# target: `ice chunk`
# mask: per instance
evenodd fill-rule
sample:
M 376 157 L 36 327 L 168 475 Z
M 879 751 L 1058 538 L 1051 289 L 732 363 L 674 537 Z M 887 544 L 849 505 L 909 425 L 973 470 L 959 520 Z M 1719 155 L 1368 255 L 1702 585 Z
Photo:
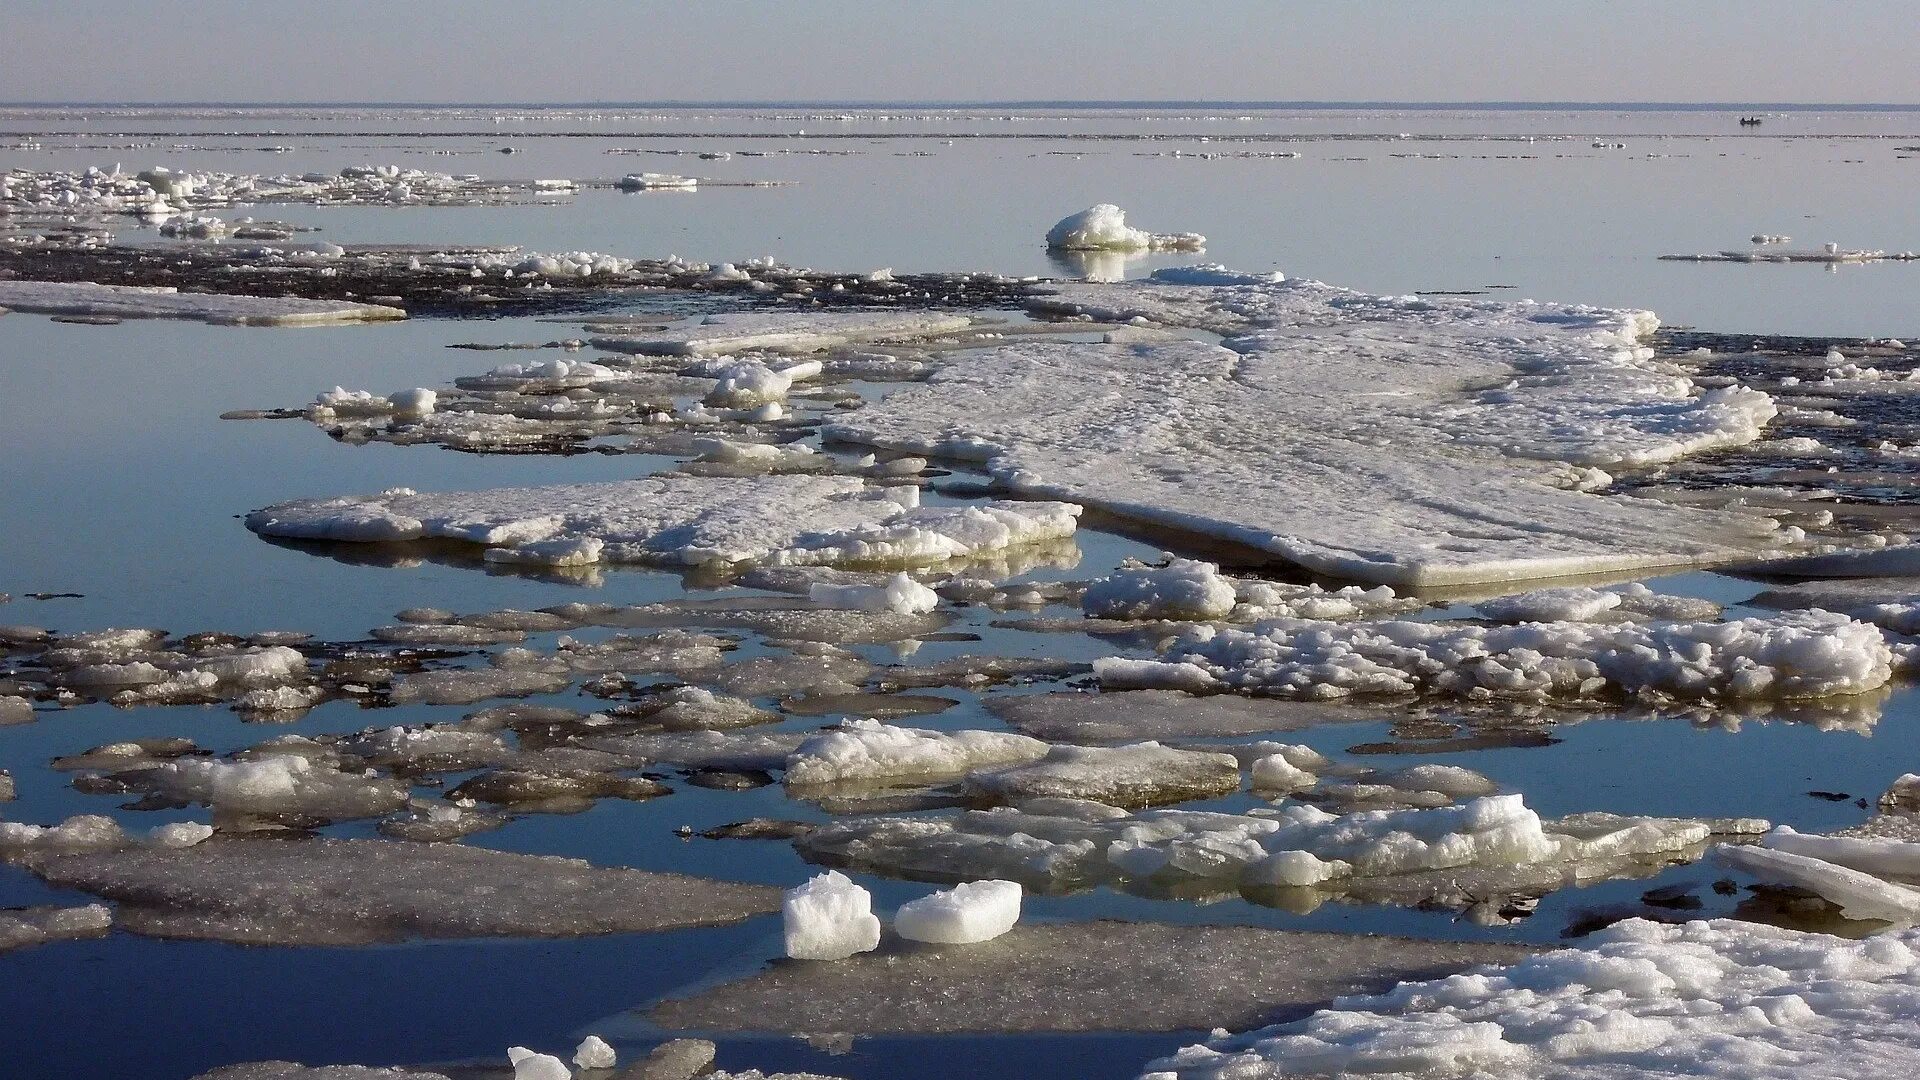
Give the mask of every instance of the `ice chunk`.
M 287 326 L 378 321 L 406 318 L 406 313 L 399 308 L 346 301 L 204 293 L 183 293 L 171 287 L 123 286 L 81 282 L 0 280 L 0 308 L 57 315 L 109 316 L 120 318 L 185 318 L 217 324 Z
M 617 1063 L 617 1056 L 613 1047 L 597 1035 L 588 1034 L 578 1046 L 573 1056 L 573 1063 L 581 1069 L 592 1070 L 612 1069 Z
M 1011 881 L 987 880 L 965 883 L 904 904 L 897 911 L 894 921 L 895 932 L 907 940 L 939 944 L 970 944 L 992 940 L 1010 931 L 1019 919 L 1022 894 L 1021 885 Z
M 1232 755 L 1181 750 L 1148 742 L 1110 748 L 1055 746 L 1038 762 L 993 772 L 980 772 L 969 776 L 964 789 L 972 800 L 991 803 L 1017 803 L 1037 798 L 1078 798 L 1126 808 L 1217 797 L 1239 790 L 1241 779 L 1239 763 Z
M 1221 576 L 1216 564 L 1175 558 L 1164 567 L 1153 567 L 1140 564 L 1124 565 L 1114 574 L 1092 582 L 1083 597 L 1082 605 L 1087 614 L 1098 617 L 1129 619 L 1220 619 L 1231 613 L 1237 601 L 1234 584 Z
M 837 729 L 811 736 L 797 747 L 786 762 L 786 782 L 792 786 L 907 779 L 925 781 L 955 777 L 982 766 L 1032 761 L 1048 754 L 1047 743 L 1016 734 L 975 730 L 943 732 L 895 726 L 872 720 L 849 719 Z
M 918 507 L 914 488 L 870 490 L 855 478 L 818 476 L 703 478 L 670 474 L 629 481 L 456 493 L 418 494 L 402 489 L 376 496 L 294 501 L 248 514 L 247 527 L 263 535 L 303 539 L 367 542 L 444 538 L 488 546 L 488 558 L 548 562 L 635 562 L 695 566 L 765 563 L 789 565 L 879 564 L 914 565 L 989 553 L 1071 535 L 1080 508 L 1064 503 L 1004 502 L 981 505 Z
M 840 960 L 876 948 L 880 943 L 881 923 L 871 910 L 871 894 L 836 871 L 830 871 L 786 892 L 782 907 L 786 955 L 796 959 L 819 960 Z
M 53 941 L 102 936 L 112 925 L 111 911 L 103 905 L 93 904 L 79 907 L 40 907 L 6 910 L 0 910 L 0 955 L 12 949 L 34 946 Z
M 444 1074 L 407 1069 L 370 1067 L 354 1065 L 334 1065 L 310 1067 L 287 1061 L 260 1061 L 224 1066 L 198 1075 L 192 1080 L 449 1080 Z
M 1480 602 L 1475 605 L 1478 612 L 1490 621 L 1504 623 L 1553 622 L 1592 622 L 1621 605 L 1622 599 L 1619 593 L 1587 588 L 1554 588 L 1536 590 Z
M 130 784 L 181 800 L 205 803 L 217 810 L 267 816 L 296 815 L 332 820 L 380 816 L 405 804 L 409 787 L 403 782 L 322 767 L 306 756 L 284 754 L 237 761 L 192 759 L 169 762 L 128 778 Z
M 938 370 L 927 383 L 904 389 L 826 426 L 828 438 L 981 464 L 998 483 L 1032 496 L 1075 499 L 1129 519 L 1258 549 L 1324 574 L 1390 585 L 1464 584 L 1730 561 L 1768 551 L 1779 537 L 1770 518 L 1566 491 L 1547 480 L 1554 467 L 1641 467 L 1757 439 L 1776 409 L 1766 395 L 1736 387 L 1702 390 L 1653 358 L 1639 341 L 1658 324 L 1649 313 L 1566 306 L 1370 296 L 1303 281 L 1197 284 L 1062 285 L 1043 309 L 1121 320 L 1140 317 L 1227 334 L 1224 344 L 1020 342 Z
M 987 709 L 1018 731 L 1050 742 L 1103 743 L 1217 737 L 1297 731 L 1332 723 L 1376 721 L 1382 719 L 1381 713 L 1345 704 L 1227 696 L 1198 697 L 1170 690 L 1148 690 L 1091 693 L 1067 692 L 989 698 Z
M 884 585 L 835 585 L 816 583 L 809 589 L 809 599 L 824 606 L 869 611 L 885 611 L 905 615 L 929 612 L 938 607 L 939 597 L 935 592 L 903 572 L 888 579 Z
M 1845 917 L 1862 920 L 1879 920 L 1908 925 L 1920 920 L 1920 889 L 1908 887 L 1810 855 L 1798 854 L 1794 850 L 1723 845 L 1715 851 L 1723 862 L 1765 881 L 1805 888 L 1834 903 Z
M 572 1080 L 572 1073 L 560 1059 L 554 1056 L 536 1053 L 524 1047 L 515 1046 L 508 1049 L 507 1056 L 514 1069 L 513 1080 Z
M 1137 250 L 1198 251 L 1205 247 L 1206 238 L 1196 233 L 1170 234 L 1153 234 L 1126 225 L 1124 211 L 1116 205 L 1102 203 L 1062 219 L 1046 234 L 1048 248 L 1061 251 Z

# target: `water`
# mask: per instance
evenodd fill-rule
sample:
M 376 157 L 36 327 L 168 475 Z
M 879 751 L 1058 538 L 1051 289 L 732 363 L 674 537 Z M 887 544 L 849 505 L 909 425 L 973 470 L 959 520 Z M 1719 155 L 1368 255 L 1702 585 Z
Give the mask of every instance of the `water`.
M 614 114 L 297 110 L 225 112 L 0 111 L 0 131 L 35 144 L 0 148 L 0 169 L 163 164 L 178 168 L 301 172 L 369 161 L 493 175 L 608 177 L 642 168 L 793 185 L 630 196 L 594 189 L 557 205 L 472 209 L 261 207 L 255 215 L 318 224 L 325 240 L 490 243 L 718 259 L 765 253 L 822 267 L 1058 273 L 1037 242 L 1053 219 L 1098 199 L 1120 202 L 1146 227 L 1208 232 L 1209 258 L 1382 290 L 1512 288 L 1498 294 L 1642 305 L 1718 332 L 1911 335 L 1913 264 L 1840 268 L 1657 263 L 1659 253 L 1737 247 L 1758 230 L 1886 248 L 1920 247 L 1920 212 L 1904 197 L 1920 113 L 1787 114 L 1744 136 L 1718 113 L 1238 111 L 1234 113 L 1036 110 L 1017 116 L 956 111 L 885 117 L 704 110 Z M 0 586 L 16 596 L 0 620 L 70 630 L 150 624 L 170 631 L 303 629 L 327 640 L 357 640 L 404 607 L 533 608 L 579 599 L 630 605 L 685 594 L 678 574 L 610 569 L 592 587 L 433 562 L 388 567 L 260 541 L 237 516 L 282 499 L 406 486 L 423 490 L 630 478 L 661 464 L 642 456 L 476 456 L 423 447 L 337 444 L 303 421 L 218 421 L 225 409 L 295 405 L 336 384 L 385 392 L 549 354 L 478 354 L 445 345 L 565 337 L 569 327 L 524 318 L 267 331 L 160 322 L 84 327 L 16 314 L 0 319 Z M 552 1049 L 599 1030 L 631 1057 L 660 1038 L 627 1009 L 757 967 L 779 951 L 775 917 L 734 927 L 556 942 L 436 942 L 354 949 L 255 948 L 114 936 L 0 955 L 0 1058 L 16 1076 L 183 1078 L 218 1064 L 264 1058 L 385 1063 L 494 1058 L 509 1041 Z M 1547 747 L 1361 759 L 1350 748 L 1393 738 L 1392 717 L 1285 736 L 1363 765 L 1464 764 L 1486 773 L 1548 815 L 1590 810 L 1694 816 L 1762 816 L 1812 832 L 1855 824 L 1867 811 L 1808 791 L 1872 798 L 1920 758 L 1915 692 L 1904 687 L 1850 714 L 1813 709 L 1745 717 L 1600 716 L 1555 727 Z M 784 842 L 682 839 L 674 833 L 758 816 L 825 818 L 776 787 L 723 793 L 676 783 L 671 798 L 605 802 L 578 816 L 530 815 L 471 844 L 789 886 L 811 871 Z M 184 735 L 219 753 L 276 736 L 450 720 L 466 709 L 326 704 L 286 727 L 246 725 L 224 708 L 121 709 L 85 704 L 0 732 L 0 760 L 20 781 L 7 818 L 40 822 L 91 811 L 145 827 L 206 812 L 120 810 L 118 797 L 80 795 L 46 764 L 55 756 L 131 736 Z M 1483 927 L 1452 913 L 1336 903 L 1299 913 L 1230 893 L 1206 902 L 1109 890 L 1031 900 L 1031 918 L 1116 917 L 1555 943 L 1593 912 L 1629 906 L 1655 885 L 1707 883 L 1723 871 L 1703 864 L 1551 894 L 1528 920 Z M 844 1055 L 788 1039 L 725 1039 L 722 1063 L 872 1077 L 973 1075 L 1124 1077 L 1195 1035 L 862 1039 Z M 1037 634 L 991 627 L 995 614 L 973 607 L 951 627 L 980 640 L 930 643 L 904 662 L 922 663 L 963 652 L 1096 658 L 1124 646 L 1079 634 Z M 1079 535 L 1077 563 L 1027 576 L 1088 579 L 1157 546 L 1092 528 Z M 1741 605 L 1761 584 L 1699 572 L 1654 581 L 1655 588 Z M 944 728 L 993 726 L 978 693 L 939 689 L 956 707 L 912 722 Z M 0 907 L 75 900 L 12 868 L 0 868 Z M 1137 153 L 1296 149 L 1297 160 L 1137 157 Z M 858 874 L 883 909 L 923 894 L 924 886 Z M 736 151 L 730 160 L 607 153 L 613 147 Z M 669 296 L 645 300 L 647 312 L 672 316 L 711 302 Z M 857 155 L 742 157 L 738 150 L 858 150 Z M 591 708 L 571 691 L 532 701 Z M 863 646 L 873 662 L 902 662 L 887 646 Z M 1703 890 L 1710 915 L 1739 903 Z M 1630 143 L 1626 151 L 1591 149 L 1593 137 Z M 28 591 L 81 593 L 79 598 L 28 600 Z

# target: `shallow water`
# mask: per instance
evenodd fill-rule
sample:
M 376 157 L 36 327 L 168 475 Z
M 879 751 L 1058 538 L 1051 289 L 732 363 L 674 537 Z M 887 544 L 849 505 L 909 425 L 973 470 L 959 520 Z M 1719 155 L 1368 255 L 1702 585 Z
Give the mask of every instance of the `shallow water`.
M 721 162 L 606 155 L 623 137 L 535 138 L 517 121 L 499 138 L 375 134 L 422 120 L 355 115 L 353 136 L 284 135 L 301 124 L 335 130 L 340 116 L 89 117 L 95 130 L 278 129 L 224 143 L 291 141 L 297 153 L 145 147 L 0 149 L 0 167 L 162 161 L 179 167 L 301 171 L 369 160 L 492 173 L 601 176 L 642 168 L 799 180 L 793 187 L 632 196 L 590 190 L 568 205 L 464 210 L 272 207 L 257 215 L 323 224 L 325 240 L 493 242 L 710 258 L 762 253 L 829 266 L 1055 273 L 1035 242 L 1047 221 L 1098 197 L 1123 202 L 1139 224 L 1215 234 L 1208 257 L 1386 290 L 1510 283 L 1545 297 L 1641 304 L 1724 332 L 1909 333 L 1913 264 L 1841 268 L 1660 264 L 1657 253 L 1740 245 L 1749 231 L 1800 231 L 1878 247 L 1920 246 L 1920 215 L 1888 182 L 1912 168 L 1883 136 L 1920 128 L 1920 113 L 1771 118 L 1765 138 L 1724 137 L 1714 115 L 1406 114 L 1329 117 L 1315 112 L 1207 122 L 1307 134 L 1428 132 L 1414 147 L 1461 159 L 1401 160 L 1399 140 L 1301 140 L 1299 160 L 1135 158 L 1182 142 L 1061 141 L 1078 156 L 1054 157 L 1049 140 L 885 140 L 963 122 L 989 132 L 1190 132 L 1196 120 L 1081 116 L 854 121 L 860 156 L 744 158 Z M 474 353 L 446 345 L 567 337 L 566 325 L 520 318 L 268 331 L 160 321 L 82 327 L 16 313 L 0 320 L 0 591 L 14 593 L 0 620 L 70 630 L 143 624 L 183 632 L 293 630 L 354 642 L 407 606 L 481 612 L 584 600 L 631 605 L 687 593 L 679 574 L 610 568 L 592 586 L 428 561 L 405 565 L 261 541 L 237 517 L 282 499 L 405 486 L 425 490 L 630 478 L 663 465 L 642 455 L 516 456 L 333 442 L 304 421 L 218 421 L 225 409 L 299 405 L 333 384 L 387 392 L 551 354 Z M 567 941 L 434 942 L 352 949 L 255 948 L 113 936 L 0 954 L 0 1059 L 21 1076 L 184 1078 L 215 1064 L 262 1058 L 386 1063 L 492 1058 L 508 1042 L 554 1048 L 597 1030 L 631 1056 L 661 1038 L 626 1009 L 757 967 L 780 952 L 776 917 L 730 927 Z M 1391 768 L 1432 761 L 1478 768 L 1541 811 L 1764 817 L 1811 832 L 1854 824 L 1893 778 L 1920 765 L 1920 694 L 1905 686 L 1865 711 L 1769 710 L 1747 717 L 1602 716 L 1551 728 L 1552 745 L 1464 753 L 1355 756 L 1349 748 L 1394 738 L 1389 718 L 1287 734 L 1338 759 Z M 790 886 L 812 872 L 786 842 L 684 839 L 675 834 L 758 816 L 825 819 L 775 786 L 727 793 L 677 783 L 671 798 L 601 801 L 581 815 L 528 815 L 469 844 Z M 47 823 L 83 811 L 147 826 L 206 814 L 119 810 L 120 797 L 80 795 L 49 760 L 124 737 L 184 735 L 219 753 L 275 736 L 451 720 L 471 709 L 332 701 L 288 725 L 247 725 L 226 708 L 65 708 L 0 732 L 0 760 L 20 782 L 6 818 Z M 1551 944 L 1660 885 L 1703 886 L 1725 872 L 1705 863 L 1548 895 L 1529 918 L 1490 927 L 1449 912 L 1338 903 L 1292 912 L 1231 892 L 1197 899 L 1092 892 L 1029 899 L 1031 918 L 1131 917 Z M 1194 1036 L 1178 1034 L 864 1040 L 842 1054 L 788 1039 L 723 1039 L 722 1063 L 877 1078 L 912 1076 L 1123 1077 Z M 1124 647 L 1080 633 L 1041 634 L 991 627 L 997 613 L 972 606 L 949 627 L 979 640 L 927 643 L 904 662 L 924 663 L 964 652 L 1094 659 Z M 1156 545 L 1093 527 L 1079 534 L 1077 565 L 1031 571 L 1028 579 L 1092 578 Z M 788 118 L 669 114 L 654 145 L 712 147 L 725 139 L 686 131 L 784 131 Z M 1652 580 L 1655 589 L 1740 605 L 1763 585 L 1704 571 Z M 1624 152 L 1480 139 L 1491 131 L 1537 135 L 1575 127 L 1649 140 Z M 959 705 L 912 723 L 937 728 L 995 726 L 976 693 L 940 688 Z M 0 866 L 0 908 L 76 899 Z M 925 886 L 857 873 L 883 909 L 924 894 Z M 0 131 L 74 128 L 69 118 L 0 113 Z M 703 309 L 712 299 L 663 296 L 634 303 L 667 317 Z M 528 700 L 591 709 L 595 701 L 570 691 Z M 546 130 L 605 130 L 571 115 L 542 121 Z M 1739 902 L 1698 887 L 1710 916 Z M 856 646 L 875 663 L 902 662 L 889 646 Z M 809 730 L 831 718 L 793 716 L 782 727 Z M 476 156 L 506 141 L 525 155 Z M 1244 793 L 1203 806 L 1257 806 Z M 1522 146 L 1535 160 L 1487 158 Z M 35 601 L 31 590 L 84 595 Z

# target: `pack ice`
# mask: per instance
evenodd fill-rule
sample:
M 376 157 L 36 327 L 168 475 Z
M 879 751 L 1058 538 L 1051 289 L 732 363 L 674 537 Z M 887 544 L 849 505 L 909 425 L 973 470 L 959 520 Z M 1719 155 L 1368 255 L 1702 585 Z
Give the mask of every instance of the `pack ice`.
M 1907 1076 L 1920 1056 L 1920 1032 L 1912 1022 L 1920 985 L 1920 934 L 1881 935 L 1860 942 L 1722 919 L 1668 926 L 1633 919 L 1596 934 L 1591 947 L 1547 953 L 1507 967 L 1486 968 L 1437 981 L 1405 983 L 1385 995 L 1344 998 L 1302 1020 L 1192 1046 L 1149 1065 L 1141 1080 L 1234 1080 L 1386 1073 L 1409 1077 L 1554 1077 L 1569 1080 L 1627 1080 L 1648 1076 L 1775 1080 L 1813 1076 L 1872 1080 Z
M 603 562 L 636 562 L 683 566 L 876 564 L 916 565 L 992 552 L 1072 535 L 1080 508 L 1059 502 L 996 502 L 973 506 L 918 506 L 918 489 L 910 487 L 870 489 L 856 478 L 817 476 L 714 478 L 663 475 L 628 481 L 453 493 L 417 493 L 403 488 L 372 496 L 301 500 L 274 505 L 247 515 L 247 527 L 265 536 L 368 543 L 443 538 L 487 546 L 487 561 L 567 566 Z
M 183 293 L 171 287 L 106 285 L 88 282 L 15 281 L 0 281 L 0 308 L 56 315 L 105 316 L 119 318 L 181 318 L 228 325 L 287 326 L 380 321 L 406 318 L 405 311 L 395 307 L 346 301 L 208 293 Z
M 1606 470 L 1643 467 L 1756 439 L 1776 410 L 1767 395 L 1735 386 L 1703 391 L 1642 344 L 1658 323 L 1650 313 L 1574 306 L 1374 296 L 1319 284 L 1200 268 L 1162 272 L 1146 283 L 1068 285 L 1034 303 L 1043 312 L 1198 329 L 1226 335 L 1221 345 L 1185 340 L 1130 343 L 1026 342 L 945 365 L 925 384 L 905 389 L 826 428 L 831 439 L 982 463 L 997 482 L 1024 494 L 1075 499 L 1130 519 L 1246 545 L 1330 575 L 1393 585 L 1442 585 L 1723 562 L 1768 549 L 1775 525 L 1762 517 L 1585 493 L 1608 482 Z

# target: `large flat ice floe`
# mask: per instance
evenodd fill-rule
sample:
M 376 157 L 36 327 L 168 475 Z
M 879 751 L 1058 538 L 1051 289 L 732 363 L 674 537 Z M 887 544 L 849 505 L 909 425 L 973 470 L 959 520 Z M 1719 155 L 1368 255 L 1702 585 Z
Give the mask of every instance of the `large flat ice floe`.
M 1568 1080 L 1622 1080 L 1650 1076 L 1772 1080 L 1813 1076 L 1871 1080 L 1908 1076 L 1920 1054 L 1920 1030 L 1912 1023 L 1920 986 L 1920 936 L 1912 932 L 1854 941 L 1732 921 L 1692 922 L 1672 927 L 1635 919 L 1602 931 L 1589 948 L 1548 953 L 1505 967 L 1403 985 L 1384 995 L 1343 999 L 1308 1018 L 1192 1047 L 1149 1065 L 1142 1080 L 1235 1080 L 1384 1073 L 1408 1077 L 1553 1077 Z
M 1161 1031 L 1259 1023 L 1279 1009 L 1316 1005 L 1358 988 L 1459 970 L 1475 963 L 1516 959 L 1528 950 L 1505 944 L 1425 941 L 1365 935 L 1322 934 L 1227 926 L 1181 926 L 1119 921 L 1019 926 L 993 940 L 937 949 L 888 947 L 835 964 L 782 965 L 657 1006 L 648 1017 L 662 1027 L 714 1031 L 921 1033 L 1044 1031 Z
M 45 314 L 132 318 L 179 318 L 229 325 L 286 326 L 365 322 L 405 319 L 407 312 L 397 307 L 348 301 L 206 293 L 183 293 L 169 287 L 125 286 L 78 282 L 0 281 L 0 308 Z
M 1651 466 L 1695 452 L 1753 442 L 1776 411 L 1768 396 L 1736 386 L 1703 391 L 1642 345 L 1658 322 L 1649 313 L 1571 306 L 1373 296 L 1312 283 L 1189 268 L 1143 283 L 1068 286 L 1035 304 L 1046 311 L 1204 330 L 1226 335 L 1224 342 L 1021 343 L 945 365 L 926 385 L 902 390 L 826 429 L 832 439 L 983 463 L 996 481 L 1021 493 L 1074 499 L 1135 520 L 1242 544 L 1338 577 L 1400 585 L 1461 584 L 1721 562 L 1770 550 L 1775 525 L 1758 517 L 1585 493 L 1608 482 L 1607 470 Z
M 564 937 L 724 924 L 778 909 L 778 890 L 670 874 L 596 867 L 579 860 L 498 852 L 452 845 L 362 840 L 244 840 L 205 843 L 186 850 L 148 848 L 34 857 L 29 867 L 49 883 L 115 900 L 126 928 L 154 936 L 274 944 L 361 944 L 405 939 L 509 936 Z
M 633 562 L 683 566 L 776 565 L 918 565 L 984 554 L 1072 535 L 1080 507 L 1056 502 L 998 502 L 972 506 L 918 506 L 917 488 L 872 489 L 856 478 L 813 476 L 714 478 L 663 475 L 621 482 L 449 493 L 418 493 L 401 489 L 373 496 L 304 500 L 278 504 L 247 515 L 247 527 L 266 536 L 311 540 L 389 542 L 441 538 L 487 546 L 488 561 L 558 565 Z

